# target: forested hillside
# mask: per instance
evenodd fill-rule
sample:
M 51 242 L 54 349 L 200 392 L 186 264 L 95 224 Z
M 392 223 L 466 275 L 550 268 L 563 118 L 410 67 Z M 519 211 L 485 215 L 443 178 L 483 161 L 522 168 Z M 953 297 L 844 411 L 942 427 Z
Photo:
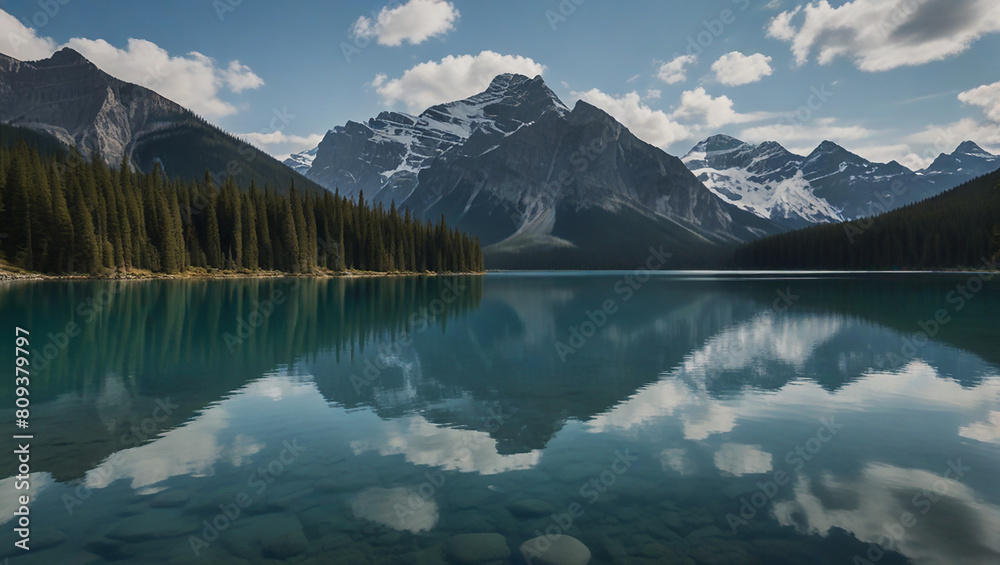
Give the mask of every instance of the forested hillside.
M 355 270 L 390 272 L 464 272 L 484 269 L 479 242 L 443 224 L 418 221 L 394 209 L 368 205 L 362 196 L 357 203 L 330 193 L 299 192 L 294 185 L 281 192 L 253 183 L 241 188 L 231 176 L 218 187 L 208 172 L 201 182 L 168 179 L 158 165 L 149 174 L 108 167 L 99 157 L 88 161 L 74 152 L 47 153 L 21 139 L 12 144 L 0 142 L 0 261 L 26 270 L 47 273 L 109 274 L 116 271 L 184 272 L 194 268 L 245 271 L 275 270 L 290 273 Z
M 969 182 L 942 194 L 888 213 L 855 221 L 814 227 L 762 239 L 740 247 L 735 254 L 735 264 L 738 268 L 792 270 L 866 270 L 987 268 L 993 259 L 1000 257 L 1000 170 Z
M 148 135 L 135 145 L 133 157 L 135 163 L 142 171 L 151 171 L 156 164 L 160 164 L 166 174 L 173 179 L 199 180 L 206 170 L 210 170 L 213 178 L 217 184 L 221 184 L 227 176 L 232 176 L 239 186 L 248 186 L 251 180 L 284 191 L 294 182 L 301 192 L 322 193 L 325 189 L 300 174 L 289 169 L 279 161 L 235 136 L 194 115 L 189 115 L 178 119 L 168 128 L 154 135 Z

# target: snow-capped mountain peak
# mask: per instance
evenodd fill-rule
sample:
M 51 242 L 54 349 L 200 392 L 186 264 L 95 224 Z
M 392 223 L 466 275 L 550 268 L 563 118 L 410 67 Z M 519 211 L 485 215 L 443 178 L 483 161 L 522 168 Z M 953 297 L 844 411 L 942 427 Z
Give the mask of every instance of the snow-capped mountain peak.
M 391 201 L 403 202 L 417 186 L 419 172 L 429 167 L 432 161 L 441 155 L 459 147 L 484 153 L 496 146 L 500 140 L 549 112 L 564 116 L 570 111 L 545 84 L 540 75 L 533 78 L 516 74 L 503 74 L 494 78 L 486 90 L 463 100 L 432 106 L 417 116 L 399 112 L 383 112 L 365 123 L 349 122 L 330 131 L 317 148 L 291 157 L 285 162 L 297 170 L 309 163 L 306 175 L 330 189 L 339 188 L 341 193 L 352 197 L 363 191 L 375 200 L 387 204 Z M 476 143 L 466 145 L 475 135 Z
M 964 141 L 952 154 L 940 154 L 931 165 L 919 173 L 935 181 L 942 175 L 946 177 L 957 175 L 963 177 L 967 180 L 992 172 L 1000 168 L 1000 156 L 989 153 L 972 141 Z
M 987 152 L 977 144 L 971 141 L 966 141 L 960 144 L 956 150 L 957 153 L 973 156 L 984 157 L 995 157 L 995 156 Z
M 316 156 L 318 147 L 313 149 L 292 155 L 283 161 L 284 164 L 303 175 L 307 173 L 312 166 Z

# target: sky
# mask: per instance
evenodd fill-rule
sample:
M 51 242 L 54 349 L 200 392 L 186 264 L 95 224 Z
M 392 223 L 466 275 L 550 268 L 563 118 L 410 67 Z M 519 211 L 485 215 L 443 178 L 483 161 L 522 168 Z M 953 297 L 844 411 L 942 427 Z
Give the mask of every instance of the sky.
M 138 2 L 102 0 L 0 0 L 0 52 L 23 60 L 39 60 L 68 45 L 117 78 L 145 85 L 279 157 L 315 147 L 325 132 L 348 121 L 364 121 L 387 109 L 418 113 L 430 105 L 464 98 L 484 90 L 496 73 L 541 74 L 550 88 L 571 108 L 580 99 L 606 110 L 642 139 L 679 156 L 710 135 L 722 133 L 755 143 L 773 139 L 798 154 L 807 154 L 823 140 L 831 140 L 875 162 L 896 160 L 917 170 L 969 138 L 994 153 L 1000 153 L 1000 3 L 995 0 L 566 0 L 345 0 L 280 2 L 263 0 L 145 0 Z

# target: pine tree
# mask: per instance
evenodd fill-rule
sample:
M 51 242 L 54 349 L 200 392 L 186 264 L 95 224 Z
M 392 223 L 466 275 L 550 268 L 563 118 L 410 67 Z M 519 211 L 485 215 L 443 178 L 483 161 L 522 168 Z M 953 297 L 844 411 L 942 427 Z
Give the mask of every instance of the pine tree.
M 222 248 L 216 201 L 216 194 L 209 173 L 206 173 L 206 183 L 204 187 L 205 209 L 204 215 L 205 217 L 206 231 L 203 245 L 206 255 L 207 264 L 211 268 L 219 269 L 223 267 L 223 261 Z
M 91 214 L 84 200 L 82 188 L 77 184 L 77 191 L 74 196 L 71 208 L 71 215 L 74 236 L 71 256 L 68 271 L 73 272 L 79 272 L 95 274 L 99 271 L 100 259 L 96 235 Z
M 258 244 L 258 263 L 262 269 L 275 269 L 275 263 L 273 257 L 273 249 L 268 220 L 266 200 L 265 194 L 258 189 L 255 182 L 251 181 L 250 190 L 250 198 L 253 203 L 254 212 L 256 216 L 255 223 L 257 230 L 256 240 Z
M 303 211 L 305 216 L 305 232 L 304 243 L 306 247 L 306 264 L 308 269 L 314 269 L 317 267 L 318 255 L 317 227 L 315 215 L 315 210 L 312 198 L 307 198 L 303 207 Z
M 243 253 L 243 265 L 247 270 L 255 271 L 259 269 L 259 245 L 257 236 L 256 217 L 256 213 L 249 193 L 242 194 L 241 210 L 242 218 L 241 218 Z
M 282 210 L 280 214 L 280 231 L 278 235 L 283 251 L 281 269 L 288 272 L 301 272 L 302 268 L 299 244 L 298 232 L 293 211 L 293 207 L 288 197 L 281 198 Z
M 295 229 L 294 233 L 297 264 L 296 272 L 306 271 L 312 268 L 312 262 L 309 256 L 311 246 L 308 240 L 308 229 L 303 207 L 303 202 L 296 188 L 293 180 L 290 185 L 288 197 L 291 205 Z

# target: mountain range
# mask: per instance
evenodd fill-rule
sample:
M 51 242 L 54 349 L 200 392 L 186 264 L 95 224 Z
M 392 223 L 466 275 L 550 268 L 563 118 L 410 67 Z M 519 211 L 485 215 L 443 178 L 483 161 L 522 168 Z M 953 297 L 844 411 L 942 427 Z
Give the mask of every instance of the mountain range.
M 929 198 L 972 179 L 1000 168 L 1000 156 L 990 154 L 971 141 L 963 143 L 950 155 L 942 154 L 926 169 L 913 171 L 895 161 L 884 164 L 871 162 L 830 141 L 825 141 L 807 156 L 795 155 L 774 141 L 754 145 L 729 136 L 715 135 L 697 145 L 681 159 L 713 193 L 741 208 L 790 228 L 797 228 L 815 224 L 851 220 L 874 215 Z
M 730 245 L 781 230 L 776 224 L 732 205 L 706 189 L 680 160 L 642 141 L 607 113 L 581 100 L 571 110 L 537 77 L 506 74 L 497 76 L 483 93 L 455 102 L 434 106 L 417 116 L 387 111 L 365 123 L 351 122 L 330 131 L 316 149 L 292 157 L 285 163 L 323 186 L 353 197 L 362 196 L 387 206 L 393 202 L 424 218 L 445 217 L 449 224 L 480 237 L 492 267 L 533 268 L 560 266 L 636 267 L 646 260 L 651 246 L 663 245 L 674 261 L 702 259 Z
M 316 148 L 292 156 L 284 163 L 328 189 L 355 197 L 360 195 L 386 206 L 393 202 L 426 219 L 440 216 L 481 238 L 492 266 L 510 267 L 608 264 L 609 258 L 653 240 L 700 254 L 771 233 L 871 216 L 935 196 L 966 181 L 1000 168 L 1000 158 L 967 141 L 950 155 L 942 154 L 926 169 L 915 172 L 897 162 L 874 163 L 828 140 L 806 156 L 794 154 L 773 140 L 755 145 L 724 135 L 715 135 L 699 143 L 680 160 L 702 184 L 695 183 L 674 157 L 637 139 L 612 117 L 581 100 L 571 111 L 539 78 L 502 74 L 482 93 L 463 100 L 435 106 L 417 116 L 387 111 L 364 123 L 349 122 L 330 131 Z M 637 259 L 632 251 L 620 266 Z
M 149 89 L 117 79 L 101 70 L 75 50 L 64 47 L 47 59 L 27 63 L 0 53 L 0 122 L 45 133 L 59 140 L 64 146 L 76 148 L 84 156 L 100 155 L 107 164 L 115 166 L 125 163 L 142 171 L 149 171 L 158 163 L 170 177 L 201 180 L 208 170 L 219 184 L 229 174 L 245 187 L 254 179 L 259 183 L 284 188 L 293 180 L 302 188 L 319 192 L 319 186 L 287 168 L 266 153 L 210 124 L 190 111 Z
M 655 258 L 663 268 L 716 267 L 735 245 L 805 226 L 857 219 L 923 200 L 1000 167 L 1000 158 L 968 141 L 919 172 L 895 162 L 873 163 L 827 140 L 806 156 L 796 155 L 773 141 L 754 145 L 722 134 L 705 139 L 680 159 L 642 141 L 606 112 L 581 100 L 569 109 L 540 78 L 511 74 L 498 75 L 485 91 L 463 100 L 433 106 L 419 115 L 388 111 L 364 122 L 348 122 L 329 131 L 318 146 L 280 162 L 150 90 L 112 77 L 68 47 L 43 60 L 26 63 L 0 54 L 0 122 L 45 134 L 88 155 L 98 155 L 111 165 L 126 164 L 146 172 L 159 163 L 170 177 L 200 179 L 207 171 L 222 178 L 230 173 L 244 188 L 252 181 L 284 189 L 292 182 L 311 191 L 328 190 L 385 207 L 406 208 L 416 219 L 438 220 L 480 238 L 490 268 L 633 268 Z

